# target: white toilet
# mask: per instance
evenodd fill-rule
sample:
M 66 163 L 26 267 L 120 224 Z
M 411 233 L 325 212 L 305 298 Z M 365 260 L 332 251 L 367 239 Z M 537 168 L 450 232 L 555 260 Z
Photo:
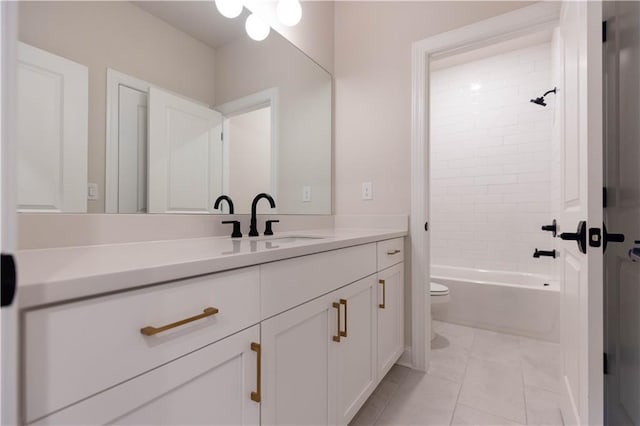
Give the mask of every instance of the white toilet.
M 444 304 L 449 302 L 450 298 L 449 290 L 447 286 L 431 281 L 430 286 L 431 306 L 438 304 Z M 433 328 L 433 310 L 432 310 L 429 324 L 431 331 L 431 341 L 435 338 L 436 334 Z

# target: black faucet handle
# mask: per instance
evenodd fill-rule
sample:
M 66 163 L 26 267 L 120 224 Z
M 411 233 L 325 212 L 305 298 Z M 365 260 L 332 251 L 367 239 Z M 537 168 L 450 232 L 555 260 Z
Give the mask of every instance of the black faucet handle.
M 232 230 L 231 238 L 241 238 L 242 236 L 241 230 L 240 227 L 240 221 L 234 220 L 230 221 L 223 221 L 220 223 L 225 224 L 233 224 L 233 232 Z
M 278 223 L 281 221 L 279 220 L 268 220 L 267 219 L 266 224 L 264 235 L 273 235 L 272 224 L 274 223 Z

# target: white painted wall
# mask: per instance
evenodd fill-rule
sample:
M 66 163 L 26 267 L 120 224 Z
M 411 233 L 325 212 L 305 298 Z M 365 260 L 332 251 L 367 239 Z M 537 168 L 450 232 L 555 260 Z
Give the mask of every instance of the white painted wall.
M 551 44 L 547 42 L 432 72 L 431 77 L 431 230 L 432 264 L 514 272 L 552 274 L 555 261 L 550 257 L 532 258 L 535 248 L 548 251 L 555 246 L 550 233 L 541 231 L 540 227 L 551 222 L 551 189 L 552 129 L 555 98 L 553 94 L 546 97 L 548 106 L 544 107 L 528 102 L 555 86 L 551 74 Z
M 228 144 L 229 165 L 230 163 L 228 181 L 229 189 L 228 193 L 232 197 L 236 212 L 246 213 L 251 211 L 251 201 L 256 194 L 264 192 L 269 193 L 271 189 L 271 119 L 270 106 L 246 113 L 237 115 L 230 118 L 224 144 Z M 258 212 L 268 214 L 270 209 L 268 203 L 262 202 L 258 206 Z
M 340 1 L 335 3 L 335 136 L 334 140 L 335 210 L 337 214 L 381 214 L 408 213 L 410 208 L 410 129 L 411 107 L 411 43 L 416 41 L 525 6 L 531 3 L 519 2 L 401 2 L 388 1 L 374 2 Z M 374 200 L 361 201 L 361 182 L 373 182 Z

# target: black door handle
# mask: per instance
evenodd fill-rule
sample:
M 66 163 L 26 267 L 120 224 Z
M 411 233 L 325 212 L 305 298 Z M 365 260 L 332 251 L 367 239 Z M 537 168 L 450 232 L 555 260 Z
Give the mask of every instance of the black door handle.
M 0 306 L 9 306 L 13 303 L 16 291 L 16 286 L 17 282 L 15 261 L 12 255 L 1 253 L 1 278 L 0 282 L 1 286 L 1 297 Z
M 587 248 L 587 236 L 586 221 L 580 221 L 578 225 L 576 233 L 561 233 L 560 236 L 561 239 L 564 240 L 576 241 L 579 249 L 582 253 L 586 254 Z
M 608 233 L 606 225 L 603 222 L 603 252 L 606 252 L 608 242 L 613 242 L 620 243 L 625 241 L 625 237 L 624 234 L 612 234 Z

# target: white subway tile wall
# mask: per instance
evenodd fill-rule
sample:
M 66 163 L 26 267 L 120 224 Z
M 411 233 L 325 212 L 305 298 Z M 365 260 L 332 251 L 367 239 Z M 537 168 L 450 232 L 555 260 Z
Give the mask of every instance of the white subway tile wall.
M 534 249 L 549 250 L 555 246 L 550 233 L 541 231 L 540 227 L 552 221 L 552 200 L 557 194 L 552 188 L 558 188 L 552 168 L 552 159 L 557 152 L 552 143 L 555 98 L 553 94 L 546 97 L 548 106 L 544 107 L 528 102 L 556 86 L 552 79 L 551 43 L 545 43 L 435 71 L 431 75 L 431 246 L 432 264 L 518 272 L 550 274 L 554 272 L 553 258 L 533 258 Z

